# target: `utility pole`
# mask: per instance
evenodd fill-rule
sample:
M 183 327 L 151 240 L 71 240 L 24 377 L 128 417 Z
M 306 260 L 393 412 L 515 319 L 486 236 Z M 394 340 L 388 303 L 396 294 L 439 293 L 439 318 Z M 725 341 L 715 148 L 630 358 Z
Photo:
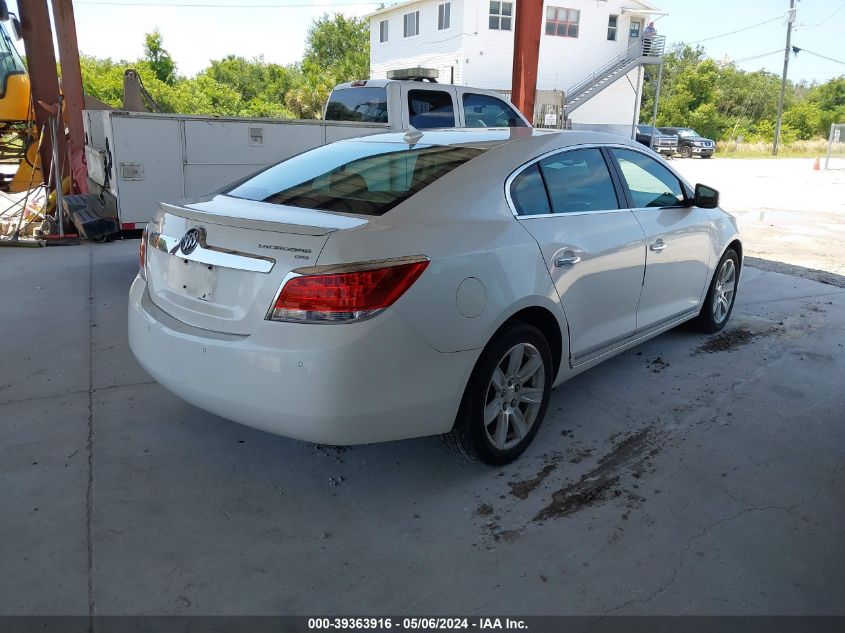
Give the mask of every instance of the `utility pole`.
M 659 102 L 662 80 L 663 66 L 663 62 L 661 58 L 656 86 L 652 117 L 652 132 L 649 145 L 652 150 L 654 147 L 654 139 L 656 132 L 656 126 Z
M 795 8 L 796 0 L 790 0 L 790 7 L 787 19 L 787 27 L 786 42 L 784 52 L 784 60 L 781 86 L 778 104 L 776 124 L 774 134 L 772 153 L 773 156 L 777 156 L 781 127 L 781 122 L 783 110 L 786 85 L 788 68 L 790 49 L 791 51 L 791 36 L 792 26 L 795 19 Z
M 533 125 L 540 41 L 543 24 L 543 2 L 533 0 L 526 2 L 517 2 L 516 9 L 514 32 L 512 84 L 511 101 Z

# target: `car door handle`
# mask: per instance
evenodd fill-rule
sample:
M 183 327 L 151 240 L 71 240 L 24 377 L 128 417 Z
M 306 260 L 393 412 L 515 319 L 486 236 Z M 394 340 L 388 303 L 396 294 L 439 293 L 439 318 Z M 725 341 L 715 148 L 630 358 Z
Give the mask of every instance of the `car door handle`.
M 581 257 L 577 256 L 572 256 L 568 257 L 560 258 L 556 259 L 554 263 L 556 267 L 563 267 L 569 265 L 573 265 L 578 263 L 581 261 Z
M 666 248 L 667 244 L 661 239 L 650 245 L 649 249 L 654 252 L 659 252 Z

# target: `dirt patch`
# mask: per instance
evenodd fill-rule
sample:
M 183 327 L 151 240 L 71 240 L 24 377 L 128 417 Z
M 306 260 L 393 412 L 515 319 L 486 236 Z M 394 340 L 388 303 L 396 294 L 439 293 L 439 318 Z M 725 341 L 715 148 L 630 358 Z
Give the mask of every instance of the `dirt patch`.
M 570 464 L 578 464 L 591 456 L 594 451 L 594 448 L 574 448 L 566 454 L 571 457 L 568 460 Z
M 649 362 L 650 370 L 654 373 L 659 373 L 672 365 L 659 355 Z
M 701 354 L 705 354 L 731 351 L 750 342 L 756 338 L 773 335 L 777 330 L 773 328 L 761 331 L 754 332 L 744 327 L 739 327 L 730 330 L 726 330 L 708 340 L 694 351 L 692 355 Z
M 563 517 L 573 513 L 586 506 L 606 498 L 611 489 L 620 481 L 618 475 L 608 478 L 601 478 L 591 481 L 579 481 L 564 487 L 554 493 L 550 504 L 544 508 L 534 517 L 534 521 L 541 521 L 551 518 Z
M 556 468 L 557 464 L 551 463 L 546 465 L 535 474 L 532 478 L 517 482 L 507 482 L 511 489 L 511 494 L 516 497 L 522 500 L 526 499 L 549 475 Z
M 621 495 L 619 469 L 634 464 L 634 472 L 641 474 L 643 470 L 643 462 L 657 453 L 656 448 L 643 455 L 653 441 L 651 429 L 643 429 L 625 438 L 616 444 L 613 449 L 599 460 L 597 466 L 581 476 L 576 482 L 568 484 L 553 493 L 551 502 L 537 513 L 533 520 L 540 521 L 570 515 L 585 507 L 604 500 L 612 496 L 617 497 Z
M 494 510 L 492 506 L 486 503 L 481 503 L 476 510 L 476 514 L 480 516 L 488 516 L 492 515 Z

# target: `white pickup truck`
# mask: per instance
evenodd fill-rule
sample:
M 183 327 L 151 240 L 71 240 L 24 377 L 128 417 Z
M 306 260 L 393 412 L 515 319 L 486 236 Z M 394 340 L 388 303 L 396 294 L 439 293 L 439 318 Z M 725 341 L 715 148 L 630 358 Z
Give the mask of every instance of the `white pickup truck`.
M 252 119 L 130 112 L 118 110 L 84 110 L 84 122 L 89 185 L 89 195 L 66 197 L 66 205 L 78 229 L 88 238 L 97 239 L 119 230 L 142 228 L 153 216 L 162 201 L 171 202 L 212 191 L 253 171 L 311 148 L 342 139 L 396 130 L 459 127 L 522 127 L 531 125 L 519 111 L 495 92 L 427 81 L 409 72 L 394 79 L 357 81 L 335 86 L 326 104 L 323 120 Z

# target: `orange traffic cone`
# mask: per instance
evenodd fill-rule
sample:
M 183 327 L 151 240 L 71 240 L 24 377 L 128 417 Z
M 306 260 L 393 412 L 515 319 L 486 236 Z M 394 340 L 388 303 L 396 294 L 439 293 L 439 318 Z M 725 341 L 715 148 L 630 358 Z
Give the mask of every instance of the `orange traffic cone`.
M 813 170 L 817 171 L 820 170 L 820 159 L 821 158 L 817 157 L 814 162 L 813 166 Z

